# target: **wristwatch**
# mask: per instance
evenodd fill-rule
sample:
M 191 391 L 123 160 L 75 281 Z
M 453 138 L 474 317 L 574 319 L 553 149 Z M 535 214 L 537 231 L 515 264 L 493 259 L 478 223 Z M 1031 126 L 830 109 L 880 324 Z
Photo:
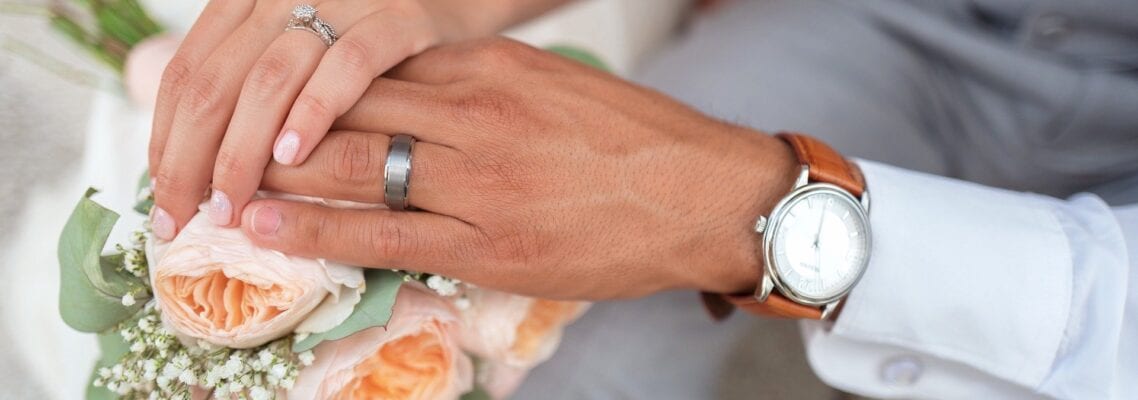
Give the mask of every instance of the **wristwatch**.
M 717 319 L 725 318 L 736 306 L 756 315 L 800 319 L 828 319 L 866 271 L 870 255 L 872 238 L 868 216 L 869 196 L 860 169 L 821 141 L 799 133 L 778 133 L 777 137 L 785 141 L 791 146 L 802 168 L 791 192 L 776 204 L 769 216 L 758 217 L 753 230 L 761 236 L 761 258 L 763 262 L 760 282 L 754 293 L 734 294 L 703 294 L 704 303 Z

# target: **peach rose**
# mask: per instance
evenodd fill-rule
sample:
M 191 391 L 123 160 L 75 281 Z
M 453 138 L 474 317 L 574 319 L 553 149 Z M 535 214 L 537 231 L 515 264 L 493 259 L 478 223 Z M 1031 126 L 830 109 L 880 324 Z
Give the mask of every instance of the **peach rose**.
M 322 343 L 315 348 L 315 362 L 300 371 L 295 385 L 288 395 L 289 399 L 455 399 L 472 389 L 473 373 L 471 359 L 459 348 L 454 332 L 460 322 L 456 314 L 447 301 L 410 285 L 405 285 L 399 292 L 391 319 L 387 326 L 367 329 L 340 340 Z
M 589 307 L 587 302 L 544 300 L 480 289 L 473 289 L 466 292 L 472 306 L 463 311 L 463 318 L 467 328 L 462 338 L 463 347 L 472 353 L 492 362 L 527 369 L 547 360 L 557 348 L 564 327 L 580 316 Z
M 205 213 L 198 213 L 173 241 L 161 243 L 155 238 L 147 250 L 154 293 L 163 314 L 163 319 L 169 328 L 180 335 L 204 340 L 216 345 L 237 348 L 255 347 L 293 332 L 320 332 L 333 328 L 350 315 L 364 288 L 364 276 L 361 268 L 339 265 L 323 261 L 287 256 L 281 253 L 256 247 L 239 229 L 217 227 L 209 221 Z

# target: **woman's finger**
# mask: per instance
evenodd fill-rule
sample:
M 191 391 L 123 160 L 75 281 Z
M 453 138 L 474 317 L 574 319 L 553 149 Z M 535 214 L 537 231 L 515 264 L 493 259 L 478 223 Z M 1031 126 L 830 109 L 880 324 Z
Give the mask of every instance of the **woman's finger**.
M 159 169 L 178 100 L 182 91 L 182 87 L 192 76 L 197 68 L 252 12 L 254 0 L 216 0 L 209 2 L 184 39 L 163 73 L 155 108 L 149 147 L 149 170 L 154 177 Z
M 314 258 L 323 258 L 358 266 L 404 269 L 440 274 L 461 278 L 470 273 L 462 268 L 473 263 L 479 256 L 478 246 L 480 235 L 475 227 L 454 218 L 426 212 L 395 212 L 384 209 L 337 209 L 311 204 L 266 199 L 252 201 L 243 213 L 242 229 L 255 244 L 289 254 Z
M 303 163 L 336 119 L 349 110 L 360 98 L 373 80 L 385 71 L 409 56 L 419 52 L 435 42 L 425 15 L 406 15 L 420 10 L 414 7 L 397 8 L 391 7 L 370 15 L 351 28 L 329 49 L 289 112 L 274 146 L 274 158 L 279 164 L 296 165 Z
M 232 118 L 225 133 L 212 170 L 212 190 L 208 215 L 212 222 L 224 227 L 240 222 L 236 217 L 255 192 L 264 170 L 271 159 L 270 151 L 277 131 L 294 99 L 308 79 L 326 50 L 326 45 L 306 31 L 290 31 L 283 34 L 273 42 L 252 68 L 245 80 Z
M 265 167 L 273 155 L 270 151 L 288 112 L 328 49 L 320 36 L 304 30 L 287 30 L 274 41 L 251 69 L 245 80 L 233 117 L 225 134 L 214 165 L 212 192 L 208 214 L 214 223 L 225 227 L 241 222 L 236 217 L 255 192 Z M 319 18 L 333 26 L 352 27 L 365 17 L 368 11 L 343 2 L 323 3 Z M 296 146 L 288 143 L 281 147 L 295 150 Z
M 169 240 L 197 211 L 197 206 L 205 195 L 221 140 L 231 117 L 241 86 L 248 71 L 267 46 L 281 32 L 276 29 L 268 29 L 254 18 L 245 22 L 216 49 L 190 79 L 184 83 L 158 169 L 150 173 L 156 178 L 155 195 L 156 206 L 152 218 L 152 226 L 157 237 Z
M 299 166 L 285 166 L 273 162 L 265 171 L 262 187 L 268 190 L 326 198 L 380 204 L 384 202 L 384 169 L 390 141 L 387 135 L 367 132 L 335 131 L 328 134 L 305 163 Z M 415 207 L 437 213 L 451 215 L 465 190 L 461 173 L 461 154 L 450 148 L 427 142 L 418 141 L 413 148 L 412 171 L 407 201 Z

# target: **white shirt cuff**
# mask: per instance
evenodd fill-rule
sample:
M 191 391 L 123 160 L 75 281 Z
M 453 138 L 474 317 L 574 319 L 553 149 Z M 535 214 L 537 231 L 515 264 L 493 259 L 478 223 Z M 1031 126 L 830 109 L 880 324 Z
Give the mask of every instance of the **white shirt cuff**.
M 803 323 L 808 355 L 815 372 L 827 383 L 852 392 L 881 397 L 927 396 L 931 393 L 944 397 L 1023 395 L 1024 389 L 1037 388 L 1049 375 L 1063 339 L 1072 306 L 1072 252 L 1062 226 L 1054 211 L 1057 200 L 912 172 L 870 162 L 860 161 L 872 198 L 870 217 L 874 238 L 870 264 L 860 283 L 850 294 L 841 315 L 834 324 L 813 322 Z M 968 384 L 968 379 L 991 381 L 982 385 Z

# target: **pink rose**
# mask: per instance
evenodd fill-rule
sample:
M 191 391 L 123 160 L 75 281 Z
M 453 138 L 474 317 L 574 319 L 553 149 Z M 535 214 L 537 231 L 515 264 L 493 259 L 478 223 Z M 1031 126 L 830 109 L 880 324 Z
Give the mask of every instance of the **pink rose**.
M 157 239 L 151 240 L 148 252 L 153 288 L 166 325 L 180 335 L 204 340 L 216 345 L 237 348 L 254 347 L 295 332 L 321 332 L 336 326 L 350 315 L 364 288 L 363 272 L 361 268 L 339 265 L 317 260 L 293 257 L 254 246 L 239 229 L 222 228 L 212 224 L 204 213 L 198 213 L 172 242 L 161 242 Z
M 181 42 L 181 37 L 166 34 L 148 38 L 135 45 L 128 54 L 124 65 L 123 82 L 129 96 L 134 103 L 147 109 L 154 109 L 162 76 L 167 65 L 174 55 Z
M 467 328 L 462 338 L 463 346 L 473 354 L 491 362 L 528 369 L 548 359 L 557 348 L 564 327 L 581 315 L 588 308 L 588 303 L 582 302 L 545 300 L 474 288 L 466 293 L 472 305 L 462 313 Z
M 337 341 L 321 343 L 314 351 L 315 359 L 313 364 L 301 370 L 294 387 L 288 394 L 290 399 L 455 399 L 472 389 L 473 373 L 471 360 L 460 348 L 455 337 L 460 321 L 449 302 L 414 286 L 406 285 L 400 289 L 391 319 L 387 327 L 370 328 Z

